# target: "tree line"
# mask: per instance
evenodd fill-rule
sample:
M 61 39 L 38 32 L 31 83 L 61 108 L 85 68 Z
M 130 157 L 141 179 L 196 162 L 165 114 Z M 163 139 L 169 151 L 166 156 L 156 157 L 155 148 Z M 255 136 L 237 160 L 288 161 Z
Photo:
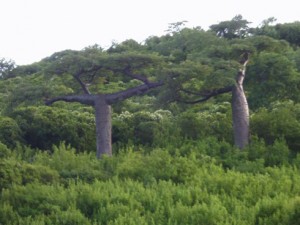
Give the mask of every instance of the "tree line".
M 297 103 L 298 99 L 297 93 L 299 84 L 299 42 L 297 38 L 300 26 L 298 22 L 293 23 L 272 25 L 274 18 L 267 19 L 258 27 L 254 28 L 248 27 L 251 23 L 238 15 L 229 21 L 225 21 L 213 25 L 206 31 L 199 27 L 193 28 L 186 28 L 183 22 L 170 24 L 168 33 L 160 37 L 150 37 L 142 44 L 130 39 L 119 44 L 114 44 L 106 50 L 97 45 L 91 46 L 79 51 L 68 50 L 56 53 L 34 64 L 25 66 L 15 66 L 12 61 L 1 60 L 1 74 L 3 85 L 18 86 L 19 81 L 22 90 L 8 90 L 10 104 L 4 101 L 3 115 L 20 119 L 21 107 L 44 103 L 49 106 L 59 101 L 80 103 L 93 108 L 95 119 L 97 158 L 104 154 L 112 155 L 112 133 L 113 128 L 111 106 L 118 108 L 127 98 L 144 95 L 155 98 L 154 104 L 151 110 L 164 109 L 172 111 L 170 107 L 177 106 L 179 114 L 194 109 L 199 104 L 207 101 L 211 105 L 231 102 L 233 133 L 233 144 L 242 149 L 248 145 L 251 136 L 249 121 L 249 107 L 254 112 L 262 107 L 268 107 L 275 101 L 290 100 Z M 33 135 L 29 133 L 21 136 L 22 141 L 31 145 Z M 54 136 L 50 131 L 46 136 Z M 36 143 L 36 147 L 43 147 Z

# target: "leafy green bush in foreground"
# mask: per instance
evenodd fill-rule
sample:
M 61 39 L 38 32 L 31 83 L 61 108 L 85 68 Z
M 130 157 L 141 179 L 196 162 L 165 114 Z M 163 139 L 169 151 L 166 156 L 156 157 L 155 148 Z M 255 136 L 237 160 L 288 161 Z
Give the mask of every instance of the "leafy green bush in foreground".
M 205 142 L 193 143 L 194 149 L 188 143 L 177 149 L 155 149 L 150 152 L 134 151 L 130 148 L 126 150 L 120 150 L 118 154 L 110 158 L 105 157 L 101 160 L 96 160 L 93 154 L 81 153 L 77 155 L 75 150 L 63 144 L 54 148 L 51 156 L 45 152 L 37 152 L 26 159 L 26 153 L 11 152 L 2 157 L 0 171 L 1 186 L 0 209 L 0 224 L 177 224 L 290 224 L 299 224 L 300 214 L 300 183 L 299 168 L 290 164 L 284 164 L 279 167 L 266 167 L 261 159 L 257 159 L 247 151 L 241 155 L 225 143 L 206 140 Z M 216 154 L 223 152 L 223 157 L 214 158 L 204 153 L 212 146 Z M 257 141 L 257 147 L 264 149 L 268 147 Z M 247 168 L 259 165 L 258 168 Z

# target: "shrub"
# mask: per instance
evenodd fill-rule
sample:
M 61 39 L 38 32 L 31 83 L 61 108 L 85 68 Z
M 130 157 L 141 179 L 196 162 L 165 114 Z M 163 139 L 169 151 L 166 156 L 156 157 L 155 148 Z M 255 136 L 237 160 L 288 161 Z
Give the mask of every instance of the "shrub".
M 89 225 L 91 224 L 89 220 L 77 209 L 75 209 L 69 208 L 69 209 L 62 211 L 60 211 L 51 217 L 51 224 L 56 225 Z
M 10 189 L 6 189 L 2 191 L 1 201 L 4 203 L 8 203 L 12 206 L 14 210 L 19 216 L 24 218 L 29 216 L 34 217 L 41 215 L 52 216 L 56 214 L 60 211 L 64 211 L 68 209 L 70 205 L 72 205 L 72 193 L 68 193 L 64 188 L 58 185 L 52 186 L 35 183 L 31 183 L 24 186 L 20 186 L 14 185 Z
M 276 166 L 287 165 L 289 161 L 290 150 L 289 149 L 284 140 L 276 140 L 274 144 L 270 146 L 268 146 L 265 157 L 265 165 L 268 166 Z
M 190 112 L 188 111 L 184 112 L 178 116 L 178 120 L 177 122 L 180 129 L 180 135 L 189 139 L 196 140 L 201 139 L 212 136 L 216 137 L 219 140 L 224 140 L 232 144 L 233 138 L 232 124 L 231 115 L 230 105 L 227 101 L 226 103 L 216 105 L 216 106 L 210 108 L 209 110 L 197 112 Z
M 4 188 L 9 188 L 15 185 L 28 184 L 26 183 L 38 182 L 46 184 L 57 183 L 59 179 L 59 175 L 57 171 L 53 170 L 46 166 L 38 165 L 33 165 L 26 162 L 21 162 L 21 163 L 17 160 L 13 158 L 8 158 L 0 161 L 0 190 Z
M 49 167 L 41 165 L 35 165 L 24 163 L 22 166 L 21 170 L 22 182 L 24 184 L 35 182 L 39 182 L 45 184 L 54 184 L 58 182 L 59 180 L 59 175 L 57 171 L 49 168 Z
M 0 224 L 3 225 L 9 224 L 13 225 L 14 224 L 18 224 L 19 218 L 18 219 L 18 214 L 16 213 L 11 205 L 7 203 L 0 203 Z
M 17 123 L 14 119 L 7 117 L 0 117 L 0 142 L 1 142 L 11 148 L 15 147 L 17 142 L 22 142 L 22 133 Z
M 179 116 L 178 121 L 178 125 L 180 128 L 180 135 L 185 138 L 190 139 L 196 140 L 196 139 L 200 138 L 204 131 L 201 122 L 198 118 L 194 113 L 183 113 Z
M 299 220 L 299 197 L 295 198 L 296 199 L 287 198 L 283 195 L 278 195 L 271 199 L 272 198 L 266 198 L 261 200 L 258 204 L 258 211 L 256 215 L 256 224 L 273 225 L 278 225 L 285 224 L 294 225 L 298 224 Z
M 3 158 L 5 158 L 11 155 L 11 150 L 4 144 L 0 142 L 0 159 Z
M 23 137 L 27 144 L 33 148 L 37 148 L 45 150 L 50 150 L 53 145 L 57 145 L 63 141 L 75 147 L 78 151 L 89 150 L 95 150 L 95 130 L 94 115 L 77 111 L 70 111 L 65 109 L 61 109 L 53 107 L 42 106 L 36 107 L 32 106 L 30 107 L 25 107 L 16 109 L 13 116 L 19 124 L 23 134 Z
M 112 138 L 114 143 L 118 143 L 139 145 L 158 146 L 166 145 L 169 140 L 175 135 L 177 134 L 174 128 L 172 123 L 173 117 L 170 111 L 164 110 L 158 110 L 152 113 L 147 111 L 141 111 L 134 113 L 124 112 L 119 115 L 114 115 L 113 121 Z
M 53 148 L 53 153 L 36 152 L 30 164 L 13 154 L 1 160 L 0 174 L 7 174 L 2 190 L 0 196 L 0 224 L 87 224 L 230 224 L 299 224 L 299 203 L 300 185 L 299 168 L 291 166 L 284 161 L 278 161 L 281 155 L 281 150 L 286 146 L 282 140 L 278 140 L 272 145 L 266 145 L 259 140 L 242 153 L 226 142 L 220 142 L 213 138 L 209 138 L 201 141 L 190 141 L 175 150 L 155 148 L 151 151 L 135 150 L 128 148 L 123 150 L 111 157 L 104 157 L 98 161 L 92 153 L 76 153 L 74 149 L 67 145 L 62 144 Z M 258 152 L 274 151 L 275 158 L 267 161 L 275 167 L 264 167 L 266 155 L 259 157 L 256 151 L 251 157 L 251 161 L 247 160 L 249 149 L 256 146 L 260 148 Z M 209 157 L 205 152 L 211 153 Z
M 22 183 L 21 166 L 18 161 L 9 158 L 7 159 L 2 159 L 0 162 L 0 190 L 2 190 L 4 188 L 9 188 L 11 187 L 15 184 L 20 184 Z
M 253 135 L 257 135 L 259 138 L 263 138 L 266 144 L 274 144 L 275 140 L 280 138 L 284 138 L 289 148 L 295 152 L 297 152 L 300 148 L 300 143 L 299 139 L 300 135 L 300 105 L 289 101 L 288 102 L 274 103 L 269 110 L 264 108 L 260 109 L 257 113 L 253 114 L 251 118 L 251 131 Z

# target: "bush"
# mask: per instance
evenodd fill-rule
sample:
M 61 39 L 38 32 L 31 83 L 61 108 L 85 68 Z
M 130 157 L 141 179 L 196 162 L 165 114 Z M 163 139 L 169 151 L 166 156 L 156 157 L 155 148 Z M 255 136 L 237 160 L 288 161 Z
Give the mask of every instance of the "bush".
M 5 158 L 11 155 L 11 150 L 4 144 L 0 142 L 0 159 L 3 158 Z
M 289 159 L 290 151 L 284 140 L 276 140 L 274 144 L 270 146 L 269 145 L 266 152 L 265 161 L 265 165 L 268 166 L 277 166 L 288 165 Z
M 170 111 L 164 110 L 158 110 L 152 113 L 145 111 L 141 111 L 134 113 L 124 112 L 119 115 L 115 115 L 113 119 L 112 139 L 114 143 L 131 144 L 137 145 L 160 146 L 168 144 L 169 139 L 172 139 L 176 133 L 176 128 L 175 130 L 172 123 L 173 117 Z
M 43 184 L 53 184 L 58 182 L 59 180 L 59 176 L 58 172 L 46 166 L 40 165 L 39 165 L 26 164 L 22 165 L 21 173 L 22 179 L 22 184 L 25 184 L 35 182 L 39 182 Z
M 233 137 L 232 133 L 233 133 L 232 127 L 231 110 L 230 103 L 226 102 L 212 107 L 208 110 L 195 113 L 196 112 L 185 112 L 179 115 L 178 118 L 177 125 L 180 129 L 180 133 L 181 137 L 185 137 L 188 139 L 196 140 L 201 139 L 212 136 L 216 137 L 219 140 L 224 140 L 230 143 L 234 142 L 233 141 Z
M 260 201 L 258 205 L 258 211 L 256 215 L 256 224 L 273 225 L 289 224 L 290 225 L 297 225 L 299 221 L 299 197 L 295 198 L 296 199 L 287 198 L 283 195 L 279 195 L 272 198 L 266 198 Z
M 30 107 L 19 108 L 14 111 L 13 116 L 19 124 L 23 134 L 23 138 L 26 142 L 29 145 L 33 148 L 37 148 L 45 150 L 51 150 L 52 146 L 58 144 L 63 141 L 75 147 L 79 151 L 95 150 L 95 128 L 94 115 L 77 111 L 69 111 L 69 110 L 52 107 L 43 106 L 35 107 Z
M 255 224 L 299 224 L 299 209 L 300 180 L 298 168 L 290 166 L 284 160 L 278 161 L 281 156 L 281 151 L 285 146 L 284 141 L 280 140 L 269 146 L 258 140 L 242 152 L 238 151 L 226 142 L 220 142 L 213 138 L 208 138 L 201 141 L 190 141 L 186 144 L 173 150 L 171 145 L 166 149 L 155 148 L 151 151 L 135 150 L 128 148 L 123 150 L 111 157 L 104 157 L 100 160 L 96 159 L 95 155 L 90 153 L 78 153 L 68 145 L 62 144 L 53 148 L 53 153 L 37 152 L 31 158 L 31 164 L 14 154 L 2 159 L 0 167 L 0 174 L 6 174 L 0 183 L 5 185 L 0 194 L 0 224 L 118 224 Z M 269 164 L 275 164 L 274 168 L 264 166 L 266 155 L 259 156 L 258 152 L 266 152 L 273 151 L 276 157 L 269 160 Z M 255 146 L 260 149 L 251 156 L 251 161 L 247 159 Z
M 77 179 L 82 180 L 86 182 L 91 182 L 97 179 L 105 179 L 111 175 L 106 171 L 102 170 L 101 163 L 105 165 L 106 159 L 100 160 L 102 161 L 97 160 L 94 153 L 83 153 L 80 155 L 76 155 L 76 150 L 69 145 L 64 144 L 66 143 L 62 143 L 57 146 L 53 146 L 52 154 L 49 155 L 47 152 L 41 152 L 35 156 L 34 164 L 40 165 L 44 165 L 58 172 L 59 175 L 64 179 L 64 183 L 67 184 L 69 180 Z M 107 159 L 108 161 L 111 159 Z
M 15 147 L 17 142 L 22 142 L 22 133 L 17 123 L 14 119 L 7 117 L 0 117 L 0 142 L 1 142 L 11 148 Z
M 9 188 L 13 186 L 15 184 L 20 184 L 22 183 L 21 166 L 18 161 L 9 158 L 7 159 L 2 159 L 0 162 L 0 190 L 2 190 L 4 188 Z
M 178 121 L 178 125 L 180 129 L 180 135 L 185 138 L 194 140 L 198 139 L 203 135 L 204 131 L 203 127 L 199 118 L 193 113 L 183 113 L 179 116 Z
M 289 101 L 288 102 L 274 103 L 269 110 L 264 108 L 260 109 L 257 113 L 253 114 L 251 118 L 251 131 L 253 135 L 256 135 L 261 138 L 268 144 L 274 144 L 275 140 L 280 138 L 284 138 L 289 148 L 295 152 L 299 151 L 300 147 L 300 105 Z
M 23 185 L 34 182 L 39 182 L 45 184 L 57 183 L 59 180 L 59 175 L 57 171 L 53 170 L 48 167 L 40 165 L 33 165 L 25 162 L 21 162 L 21 163 L 17 160 L 13 158 L 8 158 L 0 161 L 0 191 L 4 188 L 10 188 L 14 185 Z

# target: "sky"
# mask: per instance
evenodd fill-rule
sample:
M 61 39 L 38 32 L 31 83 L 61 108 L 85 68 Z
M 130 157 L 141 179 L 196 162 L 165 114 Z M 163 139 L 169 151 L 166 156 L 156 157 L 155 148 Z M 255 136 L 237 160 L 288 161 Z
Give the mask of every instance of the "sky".
M 1 23 L 0 44 L 0 58 L 12 59 L 18 65 L 24 65 L 36 62 L 57 52 L 68 49 L 79 50 L 97 44 L 104 48 L 109 47 L 113 42 L 118 43 L 131 38 L 141 43 L 150 36 L 160 36 L 165 34 L 169 24 L 182 21 L 187 21 L 186 26 L 191 28 L 199 26 L 206 30 L 209 26 L 230 19 L 239 14 L 252 23 L 252 26 L 258 26 L 262 21 L 271 17 L 275 17 L 278 23 L 294 22 L 300 20 L 299 8 L 300 0 L 208 0 L 204 1 L 198 0 L 0 0 L 0 19 Z

